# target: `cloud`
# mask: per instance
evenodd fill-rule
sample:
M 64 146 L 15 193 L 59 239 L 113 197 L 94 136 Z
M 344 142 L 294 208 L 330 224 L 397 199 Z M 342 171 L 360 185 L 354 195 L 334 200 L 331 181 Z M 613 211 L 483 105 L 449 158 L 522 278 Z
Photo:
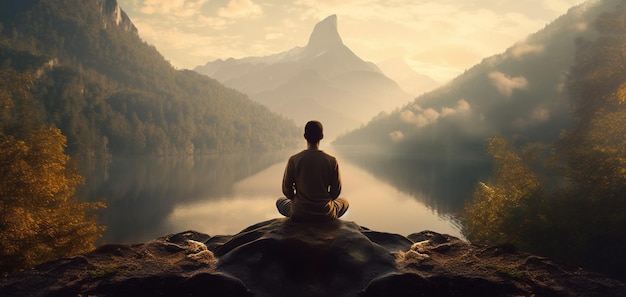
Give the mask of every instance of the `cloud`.
M 144 0 L 140 6 L 139 11 L 144 14 L 151 15 L 156 14 L 180 17 L 187 17 L 199 14 L 202 6 L 208 2 L 208 0 L 182 0 L 174 1 L 152 0 Z
M 511 49 L 511 54 L 513 57 L 518 59 L 528 54 L 541 53 L 546 49 L 543 45 L 535 45 L 524 43 L 519 43 L 521 44 L 517 44 Z
M 546 108 L 538 108 L 534 110 L 531 116 L 531 120 L 535 122 L 546 122 L 550 117 L 550 111 Z
M 583 32 L 587 31 L 589 27 L 588 23 L 584 22 L 580 22 L 572 26 L 573 30 L 574 30 L 578 32 Z
M 263 14 L 263 11 L 261 7 L 250 0 L 230 0 L 226 7 L 219 8 L 217 12 L 218 16 L 228 18 L 245 18 L 255 16 L 259 16 Z
M 415 113 L 410 110 L 405 110 L 401 112 L 401 120 L 406 123 L 416 124 L 419 127 L 423 127 L 431 124 L 436 122 L 440 115 L 437 111 L 431 108 L 429 108 L 419 113 Z
M 462 99 L 457 102 L 457 104 L 456 108 L 443 107 L 441 112 L 441 116 L 444 117 L 458 113 L 464 113 L 469 111 L 470 110 L 470 106 L 468 102 L 466 100 Z
M 432 108 L 430 108 L 423 110 L 419 105 L 415 105 L 411 106 L 404 110 L 400 113 L 400 117 L 403 122 L 416 125 L 421 128 L 422 127 L 436 123 L 440 118 L 444 118 L 458 113 L 463 113 L 467 112 L 471 109 L 469 104 L 466 100 L 462 99 L 457 102 L 457 106 L 453 108 L 447 107 L 442 107 L 440 112 Z
M 389 132 L 389 136 L 392 142 L 398 142 L 404 139 L 404 135 L 401 131 L 397 131 L 397 130 L 390 133 Z
M 269 33 L 265 35 L 265 39 L 268 40 L 275 40 L 280 39 L 285 37 L 286 36 L 282 33 L 277 32 L 275 33 Z
M 298 11 L 304 19 L 321 19 L 333 13 L 339 16 L 341 34 L 346 44 L 356 53 L 370 53 L 369 57 L 364 58 L 377 62 L 389 57 L 400 56 L 408 60 L 413 67 L 421 64 L 417 69 L 425 71 L 439 81 L 446 81 L 479 62 L 485 57 L 501 52 L 528 34 L 541 28 L 548 20 L 537 16 L 532 4 L 527 2 L 520 4 L 506 2 L 505 4 L 477 0 L 464 2 L 427 0 L 422 1 L 400 0 L 393 1 L 373 0 L 340 1 L 335 0 L 297 0 Z M 535 6 L 541 6 L 541 0 L 533 0 Z
M 416 61 L 428 61 L 435 64 L 448 67 L 459 67 L 468 68 L 484 57 L 485 54 L 473 47 L 468 48 L 468 46 L 461 43 L 456 44 L 449 42 L 451 43 L 443 44 L 436 48 L 434 47 L 426 48 L 417 52 L 409 58 Z
M 515 89 L 523 89 L 528 86 L 528 82 L 526 78 L 522 76 L 515 77 L 511 78 L 500 72 L 494 71 L 488 75 L 500 93 L 508 97 L 510 97 Z
M 565 12 L 577 1 L 556 0 L 543 0 L 543 6 L 547 9 L 558 12 Z
M 224 37 L 216 36 L 208 36 L 201 34 L 184 30 L 179 27 L 165 27 L 156 20 L 146 20 L 145 22 L 136 24 L 142 37 L 148 40 L 160 40 L 164 44 L 158 49 L 163 55 L 169 59 L 169 57 L 176 57 L 176 61 L 171 61 L 174 67 L 193 67 L 221 57 L 207 57 L 208 54 L 225 51 L 226 47 L 224 40 L 223 42 Z M 227 47 L 236 42 L 236 40 L 229 40 Z M 234 50 L 230 52 L 237 54 Z M 204 61 L 204 63 L 197 62 Z
M 513 121 L 513 126 L 518 128 L 522 128 L 547 122 L 550 118 L 550 110 L 545 107 L 539 107 L 534 109 L 532 113 L 528 117 L 524 118 L 518 118 Z
M 503 1 L 473 0 L 469 1 L 447 0 L 425 0 L 421 1 L 403 0 L 356 0 L 352 1 L 330 0 L 261 1 L 255 0 L 117 0 L 140 30 L 140 35 L 163 52 L 164 56 L 175 64 L 185 67 L 192 67 L 207 62 L 209 54 L 212 58 L 221 58 L 268 55 L 306 44 L 307 38 L 316 23 L 331 14 L 337 14 L 339 19 L 338 28 L 345 44 L 362 59 L 376 63 L 394 57 L 402 57 L 420 73 L 426 74 L 441 82 L 446 82 L 487 57 L 503 52 L 512 44 L 540 29 L 563 13 L 572 5 L 583 2 L 583 0 L 553 0 Z M 180 38 L 202 36 L 220 44 L 219 48 L 214 45 L 204 45 L 214 49 L 192 61 L 187 53 L 198 50 L 190 46 L 196 43 L 189 40 L 190 48 L 173 48 L 169 45 L 172 40 L 162 38 L 159 34 L 143 36 L 148 22 L 155 29 L 173 31 L 176 27 L 181 34 Z M 264 52 L 258 52 L 259 47 L 245 46 L 252 43 L 259 44 L 264 43 Z M 242 43 L 229 43 L 233 36 L 239 36 Z

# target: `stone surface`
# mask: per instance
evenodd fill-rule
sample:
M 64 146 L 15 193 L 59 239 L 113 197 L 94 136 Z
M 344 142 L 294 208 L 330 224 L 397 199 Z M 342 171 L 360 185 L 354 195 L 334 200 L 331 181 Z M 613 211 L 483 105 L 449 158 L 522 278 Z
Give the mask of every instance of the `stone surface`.
M 339 221 L 317 224 L 296 223 L 286 219 L 275 219 L 250 226 L 236 235 L 210 236 L 199 232 L 189 231 L 165 236 L 143 244 L 129 245 L 105 245 L 90 253 L 70 258 L 53 261 L 24 272 L 0 279 L 0 296 L 300 296 L 482 296 L 626 296 L 626 284 L 545 258 L 518 252 L 511 246 L 477 246 L 447 235 L 426 231 L 407 236 L 373 231 L 351 222 Z

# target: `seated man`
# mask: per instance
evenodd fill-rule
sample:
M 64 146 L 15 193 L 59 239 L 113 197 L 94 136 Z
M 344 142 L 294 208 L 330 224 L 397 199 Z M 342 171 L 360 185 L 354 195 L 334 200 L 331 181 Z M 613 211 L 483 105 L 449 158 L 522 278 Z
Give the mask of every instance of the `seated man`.
M 339 197 L 341 190 L 341 179 L 337 159 L 319 149 L 320 141 L 323 137 L 323 127 L 319 121 L 310 121 L 306 124 L 304 136 L 307 141 L 307 149 L 290 157 L 285 170 L 282 185 L 282 191 L 285 196 L 278 199 L 276 203 L 279 212 L 283 215 L 299 221 L 323 221 L 336 219 L 340 217 L 348 210 L 349 204 L 347 200 Z

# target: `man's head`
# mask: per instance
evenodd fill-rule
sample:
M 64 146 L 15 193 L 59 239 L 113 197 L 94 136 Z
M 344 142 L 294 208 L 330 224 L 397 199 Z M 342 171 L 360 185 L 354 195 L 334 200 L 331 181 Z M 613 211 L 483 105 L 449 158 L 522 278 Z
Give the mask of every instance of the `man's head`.
M 320 121 L 309 121 L 305 126 L 305 131 L 304 136 L 308 143 L 316 143 L 323 139 L 323 127 Z

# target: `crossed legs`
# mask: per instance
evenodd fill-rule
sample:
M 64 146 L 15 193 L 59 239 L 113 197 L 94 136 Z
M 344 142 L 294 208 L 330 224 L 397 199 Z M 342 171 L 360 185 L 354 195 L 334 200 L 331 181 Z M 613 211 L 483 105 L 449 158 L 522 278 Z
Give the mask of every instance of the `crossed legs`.
M 340 197 L 332 201 L 334 205 L 333 211 L 330 215 L 332 219 L 339 218 L 346 213 L 349 207 L 349 202 L 344 198 Z M 292 215 L 291 205 L 292 201 L 285 197 L 280 197 L 276 202 L 277 210 L 278 208 L 279 213 L 286 217 L 291 217 Z

